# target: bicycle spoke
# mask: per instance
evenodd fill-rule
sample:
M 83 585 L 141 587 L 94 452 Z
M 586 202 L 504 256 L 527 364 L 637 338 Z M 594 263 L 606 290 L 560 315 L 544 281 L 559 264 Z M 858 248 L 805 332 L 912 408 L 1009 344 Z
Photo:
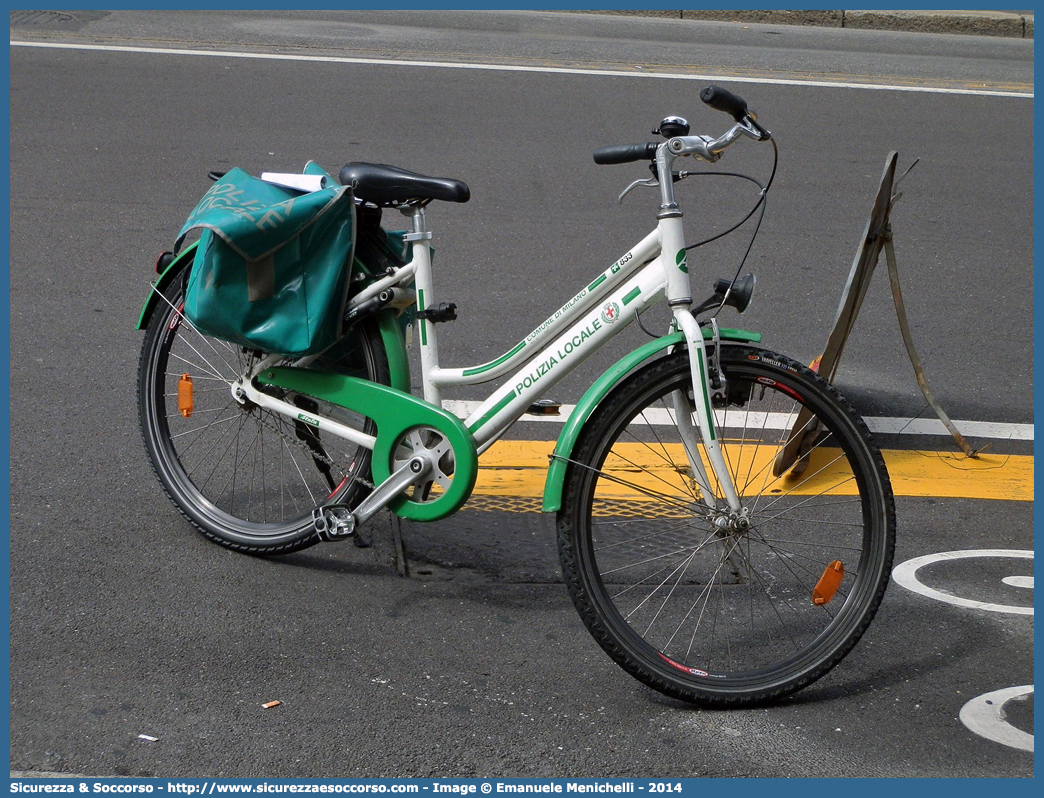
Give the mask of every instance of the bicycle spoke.
M 738 538 L 737 542 L 728 541 L 723 543 L 717 566 L 703 591 L 697 597 L 669 641 L 673 640 L 695 608 L 699 605 L 701 598 L 703 599 L 703 606 L 694 626 L 693 633 L 685 655 L 687 660 L 691 655 L 691 650 L 700 626 L 702 619 L 710 598 L 710 592 L 713 588 L 713 584 L 731 551 L 726 553 L 725 547 L 731 542 L 734 550 L 738 544 Z
M 774 547 L 770 545 L 767 547 L 775 554 L 777 559 L 791 574 L 798 583 L 804 588 L 807 595 L 811 596 L 813 592 L 813 588 L 803 581 L 799 575 L 794 571 L 790 564 L 788 556 L 786 557 Z M 799 567 L 814 578 L 818 579 L 818 575 L 799 565 Z M 821 608 L 830 616 L 830 611 L 825 603 L 820 605 L 813 605 Z M 837 592 L 841 592 L 839 587 Z
M 646 583 L 644 581 L 655 577 L 672 566 L 669 562 L 668 564 L 646 575 L 646 577 L 642 580 L 637 581 L 633 584 L 617 593 L 611 595 L 611 599 L 615 602 L 617 598 Z
M 801 541 L 787 540 L 772 538 L 760 537 L 759 540 L 766 542 L 773 542 L 784 543 L 790 545 L 796 545 L 822 547 L 822 543 L 813 543 Z M 833 550 L 844 550 L 857 552 L 861 552 L 863 548 L 852 546 L 843 546 L 832 542 L 829 547 Z M 752 529 L 760 528 L 760 525 L 752 525 Z
M 220 358 L 227 368 L 234 373 L 236 372 L 213 345 L 210 338 L 202 335 L 192 322 L 186 317 L 182 311 L 178 308 L 160 291 L 155 291 L 161 298 L 181 320 L 181 323 L 186 324 L 196 335 L 201 340 L 208 345 L 218 358 Z M 184 336 L 177 336 L 189 347 L 196 351 Z M 230 351 L 234 351 L 228 342 L 220 342 Z M 210 365 L 202 355 L 197 352 L 198 356 Z M 216 372 L 213 366 L 209 366 Z
M 785 555 L 790 559 L 797 558 L 807 561 L 816 565 L 819 571 L 812 571 L 798 564 L 805 572 L 817 580 L 821 575 L 823 570 L 840 557 L 836 556 L 840 550 L 853 550 L 861 553 L 862 549 L 840 546 L 829 543 L 830 559 L 817 558 L 803 552 L 792 550 L 786 547 L 794 545 L 815 546 L 822 549 L 824 544 L 814 544 L 797 541 L 780 541 L 763 537 L 756 528 L 752 527 L 752 532 L 758 536 L 753 539 L 762 544 L 781 557 Z M 858 571 L 846 567 L 845 576 L 854 579 L 858 577 Z M 777 542 L 782 543 L 783 546 L 772 545 Z
M 296 460 L 293 456 L 292 450 L 291 452 L 287 446 L 287 450 L 291 461 L 297 471 L 303 485 L 308 493 L 313 505 L 318 505 L 314 495 Z M 283 445 L 286 445 L 285 440 Z
M 791 552 L 785 552 L 766 544 L 777 556 L 785 564 L 792 563 L 813 580 L 818 581 L 824 568 L 828 567 L 832 561 L 819 560 L 799 553 Z M 846 569 L 844 574 L 845 578 L 850 578 L 853 582 L 858 576 L 858 572 Z M 805 560 L 818 566 L 819 570 L 815 571 L 802 564 L 798 559 Z M 847 591 L 838 586 L 835 592 L 847 600 Z M 801 583 L 811 597 L 812 591 L 805 583 Z M 796 580 L 801 581 L 796 573 L 792 573 Z
M 642 467 L 623 455 L 615 449 L 609 454 L 622 460 L 636 469 L 658 480 L 673 489 L 677 489 L 678 486 L 669 482 L 650 470 Z M 686 492 L 693 501 L 709 509 L 709 506 L 696 497 L 692 492 L 686 489 Z M 641 443 L 659 456 L 659 454 L 650 446 L 646 443 L 641 441 L 628 430 L 624 430 L 632 437 L 634 437 L 637 442 Z M 677 465 L 673 461 L 667 460 L 671 468 L 677 472 Z M 678 498 L 687 498 L 680 495 Z
M 663 479 L 656 474 L 635 463 L 615 450 L 611 454 L 616 457 L 631 465 L 636 469 L 657 479 L 672 488 L 678 487 Z M 682 500 L 692 498 L 695 504 L 700 506 L 708 510 L 712 509 L 709 505 L 688 491 L 689 496 L 684 496 L 670 497 Z M 667 498 L 666 494 L 655 492 L 655 495 Z M 649 492 L 652 489 L 644 489 Z M 614 480 L 620 482 L 619 478 Z M 635 484 L 633 487 L 638 488 Z
M 790 495 L 793 491 L 813 478 L 838 461 L 845 457 L 843 452 L 835 458 L 823 466 L 817 471 L 802 481 L 786 492 L 776 497 L 763 508 L 761 512 L 765 512 L 780 501 Z M 822 495 L 841 486 L 855 479 L 854 475 L 845 479 L 841 482 L 821 492 L 816 495 Z
M 773 477 L 773 482 L 767 482 L 779 451 L 783 448 L 783 439 L 787 434 L 787 424 L 784 428 L 774 445 L 774 450 L 766 462 L 753 477 L 751 481 L 756 480 L 762 473 L 766 474 L 755 500 L 752 510 L 756 509 L 759 502 L 766 488 L 782 477 Z M 815 419 L 810 419 L 793 437 L 804 434 L 808 427 Z M 797 419 L 796 403 L 794 409 L 787 417 Z M 743 488 L 744 495 L 750 483 L 749 481 Z M 822 441 L 814 446 L 809 453 L 820 445 Z
M 781 627 L 786 634 L 795 649 L 799 648 L 797 642 L 792 635 L 788 626 L 782 617 L 766 586 L 764 581 L 749 560 L 745 560 L 749 574 L 755 577 L 762 588 L 760 595 L 764 596 L 779 621 Z
M 267 503 L 267 495 L 265 472 L 266 473 L 264 451 L 264 439 L 262 436 L 261 441 L 261 448 L 260 450 L 262 466 L 261 476 L 262 482 L 262 490 L 261 494 L 262 498 L 262 523 L 268 523 Z
M 755 576 L 763 587 L 763 593 L 771 603 L 771 595 L 766 584 L 758 571 L 754 568 L 753 563 L 748 560 L 746 562 L 749 572 Z M 808 623 L 804 616 L 797 610 L 793 606 L 787 598 L 781 597 L 783 603 L 805 626 L 808 630 L 814 634 L 815 630 L 809 627 Z M 787 626 L 780 616 L 775 604 L 776 603 L 772 603 L 773 608 L 782 625 L 794 644 L 795 648 L 799 647 L 791 635 Z
M 224 491 L 230 481 L 232 486 L 231 493 L 231 505 L 229 509 L 229 515 L 234 514 L 235 500 L 235 484 L 238 473 L 238 469 L 233 467 L 231 474 L 225 485 L 218 494 L 220 496 Z M 238 461 L 240 438 L 240 434 L 244 425 L 247 415 L 241 415 L 239 429 L 236 436 L 236 450 L 233 458 L 236 463 Z
M 651 498 L 659 499 L 677 508 L 691 512 L 691 505 L 683 502 L 684 497 L 663 494 L 627 481 L 585 464 L 566 458 L 559 458 L 590 471 L 609 481 L 632 489 Z
M 664 453 L 664 459 L 673 470 L 678 471 L 678 465 L 671 459 L 666 447 L 660 437 L 657 433 L 655 427 L 649 424 L 648 419 L 645 415 L 645 411 L 640 412 L 643 419 L 649 427 L 649 430 L 656 439 Z M 698 500 L 695 494 L 690 487 L 686 486 L 683 477 L 682 485 L 694 500 Z M 649 447 L 651 451 L 653 447 Z
M 232 385 L 229 380 L 222 378 L 197 374 L 192 375 L 193 382 L 200 381 L 216 381 L 222 383 L 224 388 L 209 389 L 211 390 L 230 392 L 228 386 Z M 177 380 L 182 376 L 183 372 L 168 372 L 163 373 L 168 379 Z M 194 368 L 202 370 L 199 366 L 175 355 L 173 353 L 169 356 L 181 360 Z M 173 396 L 178 395 L 174 393 L 166 395 Z
M 240 417 L 243 413 L 238 412 L 225 418 L 213 421 L 203 426 L 170 435 L 171 441 L 181 437 L 198 432 L 203 432 L 227 421 L 234 420 Z M 199 438 L 192 441 L 182 452 L 187 451 Z M 223 409 L 226 410 L 232 406 L 233 402 L 231 399 Z
M 195 470 L 202 463 L 206 460 L 213 451 L 220 443 L 225 436 L 234 427 L 230 426 L 222 427 L 221 433 L 217 438 L 192 467 L 186 468 L 186 474 L 191 477 Z M 223 422 L 223 420 L 212 422 L 212 426 Z M 229 420 L 240 417 L 241 413 L 229 418 Z
M 279 451 L 279 491 L 280 513 L 280 522 L 285 521 L 285 508 L 284 499 L 285 479 L 283 449 L 280 438 L 280 443 L 276 444 Z
M 219 388 L 199 389 L 193 388 L 193 396 L 208 393 L 230 393 L 227 387 L 223 388 Z M 165 393 L 164 398 L 169 399 L 178 397 L 178 392 Z M 170 374 L 168 372 L 168 376 L 177 378 L 180 375 Z M 202 378 L 193 377 L 193 380 Z
M 696 553 L 695 548 L 692 553 L 680 563 L 676 565 L 673 571 L 636 606 L 623 618 L 626 620 L 628 619 L 651 599 L 668 580 L 678 571 L 689 564 Z M 648 634 L 648 629 L 645 633 Z
M 725 602 L 725 587 L 721 571 L 719 568 L 718 575 L 719 596 L 721 600 L 721 608 L 720 617 L 722 618 L 725 629 L 726 655 L 727 661 L 731 664 L 732 660 L 731 637 L 728 620 L 728 613 Z M 711 634 L 712 640 L 717 626 L 717 616 L 715 616 L 715 621 L 712 627 Z
M 224 378 L 208 364 L 209 369 L 202 366 L 175 353 L 171 352 L 168 357 L 175 359 L 184 363 L 193 369 L 203 372 L 205 376 L 199 376 L 193 375 L 193 379 L 208 379 L 220 381 L 230 385 L 232 381 Z M 167 373 L 171 376 L 181 376 L 179 375 Z
M 206 409 L 200 410 L 193 409 L 192 416 L 196 416 L 211 413 L 217 413 L 225 411 L 233 403 L 229 402 L 225 407 L 221 408 Z M 188 418 L 180 412 L 174 413 L 166 414 L 165 419 Z
M 287 456 L 291 463 L 296 467 L 296 463 L 294 460 L 293 455 L 285 439 L 281 439 L 282 448 L 286 451 Z M 287 489 L 287 492 L 294 505 L 295 513 L 300 513 L 301 509 L 297 502 L 297 501 L 292 490 Z M 281 486 L 285 486 L 285 481 L 281 481 Z
M 690 528 L 694 529 L 699 528 L 691 521 L 687 521 L 677 526 L 668 528 L 655 533 L 635 538 L 630 538 L 616 543 L 599 546 L 595 548 L 596 553 L 603 553 L 609 549 L 624 545 L 632 545 L 637 542 L 656 538 L 668 534 Z M 643 519 L 642 523 L 649 523 Z
M 227 454 L 234 442 L 238 441 L 238 435 L 234 440 L 230 440 L 224 451 L 222 453 L 215 461 L 214 466 L 207 478 L 203 483 L 197 486 L 201 492 L 204 490 L 226 454 Z M 201 464 L 202 460 L 197 465 Z
M 687 547 L 665 554 L 656 556 L 627 565 L 612 569 L 603 572 L 603 576 L 636 567 L 650 562 L 654 562 L 670 556 L 688 552 L 691 548 L 695 551 L 699 550 L 702 544 L 692 547 Z
M 814 524 L 822 524 L 834 526 L 845 526 L 863 528 L 863 523 L 850 522 L 830 521 L 819 519 L 813 519 L 790 516 L 785 515 L 790 511 L 785 511 L 767 519 L 759 520 L 757 525 L 761 526 L 786 516 L 786 521 L 793 522 L 798 522 Z

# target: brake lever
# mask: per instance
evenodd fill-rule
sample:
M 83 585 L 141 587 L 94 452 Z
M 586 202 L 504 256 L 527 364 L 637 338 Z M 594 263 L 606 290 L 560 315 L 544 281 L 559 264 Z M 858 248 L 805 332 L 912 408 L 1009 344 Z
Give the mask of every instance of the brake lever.
M 630 191 L 639 186 L 644 186 L 654 188 L 659 186 L 658 178 L 653 177 L 634 180 L 618 197 L 618 203 L 621 205 L 625 197 Z
M 758 122 L 756 117 L 748 108 L 748 117 L 742 122 L 738 123 L 739 127 L 749 136 L 759 141 L 766 141 L 772 138 L 772 134 Z

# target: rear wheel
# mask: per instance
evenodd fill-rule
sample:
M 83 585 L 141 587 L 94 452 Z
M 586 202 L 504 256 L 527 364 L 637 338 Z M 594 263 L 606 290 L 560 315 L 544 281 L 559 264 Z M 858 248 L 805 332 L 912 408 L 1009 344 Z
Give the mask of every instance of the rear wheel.
M 208 538 L 231 549 L 258 554 L 282 554 L 319 542 L 310 519 L 313 507 L 330 502 L 357 504 L 370 489 L 370 451 L 342 439 L 319 433 L 303 420 L 291 420 L 249 403 L 242 405 L 233 399 L 230 385 L 262 355 L 200 333 L 182 315 L 183 281 L 179 278 L 167 289 L 148 326 L 139 363 L 139 412 L 145 447 L 164 490 L 181 512 Z M 356 326 L 347 338 L 315 362 L 313 366 L 389 385 L 389 368 L 378 330 L 364 323 Z M 302 409 L 302 418 L 316 413 L 374 435 L 374 422 L 345 409 L 299 394 L 268 386 L 264 390 Z M 187 415 L 182 411 L 187 393 L 191 410 Z
M 731 513 L 713 482 L 701 490 L 678 431 L 678 413 L 687 414 L 696 424 L 687 352 L 673 353 L 634 373 L 597 407 L 576 444 L 568 468 L 558 526 L 560 555 L 570 594 L 587 627 L 606 652 L 633 676 L 667 695 L 705 704 L 736 705 L 773 699 L 802 688 L 827 672 L 849 652 L 872 620 L 887 584 L 894 546 L 894 505 L 885 464 L 863 421 L 834 388 L 804 366 L 763 350 L 725 345 L 720 365 L 727 382 L 727 396 L 715 404 L 716 436 L 742 505 L 742 513 Z M 805 440 L 800 461 L 780 462 L 781 453 L 800 414 Z

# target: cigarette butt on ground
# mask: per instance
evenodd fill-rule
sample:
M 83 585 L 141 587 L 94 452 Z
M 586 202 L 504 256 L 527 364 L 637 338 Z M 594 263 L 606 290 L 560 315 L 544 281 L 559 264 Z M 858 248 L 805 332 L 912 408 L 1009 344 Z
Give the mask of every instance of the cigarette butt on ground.
M 154 742 L 159 739 L 156 737 L 144 734 L 139 734 L 138 736 L 139 738 L 147 741 Z
M 261 704 L 262 708 L 267 709 L 275 707 L 281 705 L 282 702 L 278 700 L 276 700 Z

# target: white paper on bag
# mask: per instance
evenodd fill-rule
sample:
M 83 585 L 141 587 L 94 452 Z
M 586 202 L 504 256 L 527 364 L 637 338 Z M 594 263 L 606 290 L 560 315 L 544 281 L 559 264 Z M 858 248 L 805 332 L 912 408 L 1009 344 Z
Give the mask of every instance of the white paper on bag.
M 327 187 L 329 181 L 327 177 L 320 175 L 311 175 L 292 173 L 279 173 L 263 172 L 259 178 L 264 181 L 284 187 L 304 192 L 315 192 Z

